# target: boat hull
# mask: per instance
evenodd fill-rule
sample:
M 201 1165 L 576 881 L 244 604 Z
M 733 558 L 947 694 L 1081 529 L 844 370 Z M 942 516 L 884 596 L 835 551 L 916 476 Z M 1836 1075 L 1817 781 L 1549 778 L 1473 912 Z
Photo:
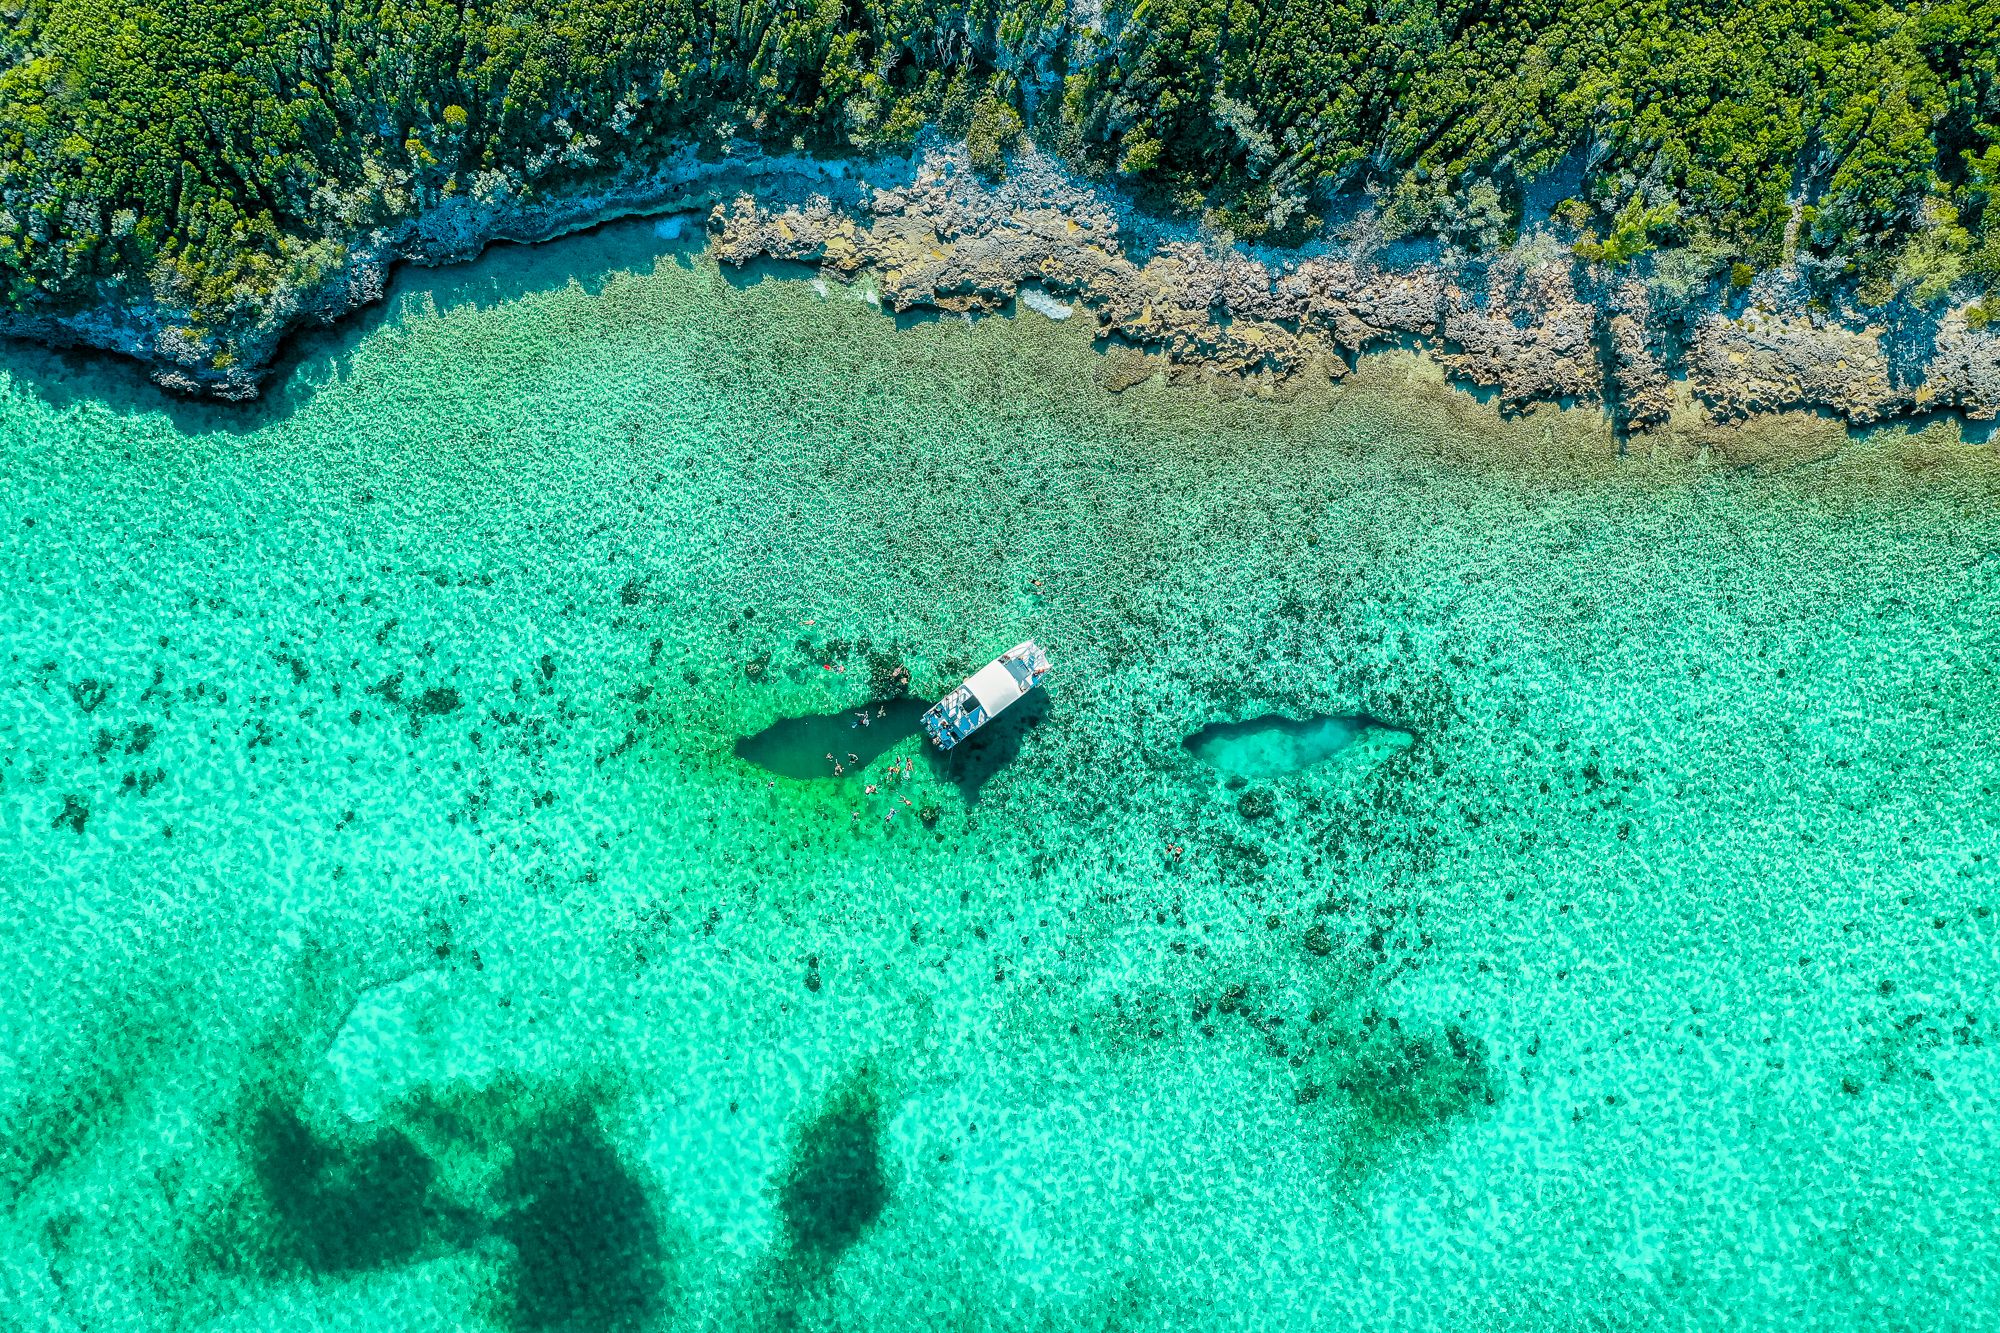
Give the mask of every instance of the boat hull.
M 975 673 L 922 716 L 921 723 L 931 740 L 941 751 L 951 749 L 1039 685 L 1049 669 L 1048 657 L 1038 644 L 1030 639 L 1015 646 Z

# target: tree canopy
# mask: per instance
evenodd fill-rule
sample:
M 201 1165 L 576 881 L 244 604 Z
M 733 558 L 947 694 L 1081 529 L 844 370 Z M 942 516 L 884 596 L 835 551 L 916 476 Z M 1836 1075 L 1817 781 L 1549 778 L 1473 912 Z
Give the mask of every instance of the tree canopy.
M 7 23 L 0 71 L 0 279 L 11 307 L 89 302 L 105 280 L 137 285 L 214 319 L 337 262 L 344 237 L 464 191 L 548 191 L 685 143 L 744 137 L 828 153 L 898 145 L 928 122 L 969 138 L 976 160 L 995 170 L 1023 132 L 1090 171 L 1117 174 L 1165 208 L 1202 212 L 1235 234 L 1283 241 L 1308 232 L 1320 202 L 1341 190 L 1375 190 L 1386 225 L 1490 247 L 1517 225 L 1535 182 L 1571 172 L 1576 190 L 1558 209 L 1588 261 L 1624 265 L 1661 246 L 1693 252 L 1721 274 L 1798 257 L 1880 299 L 2000 286 L 2000 215 L 1989 203 L 2000 174 L 2000 0 L 1868 4 L 1858 0 L 1350 0 L 679 0 L 27 0 Z

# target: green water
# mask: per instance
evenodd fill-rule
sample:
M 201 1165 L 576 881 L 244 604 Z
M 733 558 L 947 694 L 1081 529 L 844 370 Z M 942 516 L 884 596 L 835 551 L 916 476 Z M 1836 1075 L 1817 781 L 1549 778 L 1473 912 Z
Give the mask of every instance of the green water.
M 1298 719 L 1273 714 L 1239 722 L 1211 722 L 1186 738 L 1184 743 L 1191 754 L 1232 779 L 1273 778 L 1287 776 L 1337 757 L 1361 740 L 1372 724 L 1369 718 L 1352 716 L 1326 716 Z M 1403 732 L 1404 743 L 1411 739 Z
M 0 1006 L 0 1325 L 60 1329 L 368 1329 L 1973 1328 L 2000 1324 L 1995 744 L 2000 722 L 2000 467 L 1949 429 L 1877 435 L 1817 464 L 1765 469 L 1615 453 L 1594 413 L 1499 419 L 1407 357 L 1371 361 L 1350 388 L 1285 404 L 1157 384 L 1104 394 L 1085 331 L 1040 319 L 896 323 L 798 280 L 727 281 L 701 258 L 632 226 L 407 282 L 387 314 L 310 346 L 269 403 L 246 412 L 172 406 L 116 368 L 10 348 L 0 364 L 0 796 L 6 1003 Z M 851 711 L 901 665 L 921 699 L 1030 634 L 1057 663 L 1038 711 L 953 769 L 903 739 L 860 758 L 861 782 L 769 772 L 736 748 L 775 723 Z M 1206 725 L 1270 715 L 1383 720 L 1333 761 L 1231 785 L 1181 743 Z

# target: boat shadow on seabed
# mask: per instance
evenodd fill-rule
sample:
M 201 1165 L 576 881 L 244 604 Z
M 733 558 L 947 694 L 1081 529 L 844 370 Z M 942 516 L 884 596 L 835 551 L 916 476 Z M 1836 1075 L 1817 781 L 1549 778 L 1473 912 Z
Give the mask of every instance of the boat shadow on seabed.
M 923 752 L 933 772 L 956 785 L 969 805 L 977 801 L 981 787 L 1019 754 L 1027 733 L 1040 724 L 1051 704 L 1047 691 L 1035 690 L 949 751 L 940 751 L 923 736 L 918 720 L 931 705 L 914 697 L 876 701 L 868 706 L 881 712 L 866 729 L 853 726 L 861 708 L 826 714 L 780 719 L 762 731 L 736 741 L 735 754 L 770 772 L 799 781 L 820 781 L 839 776 L 858 779 L 869 764 L 884 754 Z M 843 758 L 851 753 L 858 757 L 843 776 L 831 773 L 826 757 L 830 753 Z
M 1051 708 L 1050 692 L 1037 688 L 948 751 L 940 751 L 926 740 L 922 745 L 933 770 L 957 786 L 968 805 L 975 803 L 984 784 L 1019 755 L 1028 734 L 1042 723 Z

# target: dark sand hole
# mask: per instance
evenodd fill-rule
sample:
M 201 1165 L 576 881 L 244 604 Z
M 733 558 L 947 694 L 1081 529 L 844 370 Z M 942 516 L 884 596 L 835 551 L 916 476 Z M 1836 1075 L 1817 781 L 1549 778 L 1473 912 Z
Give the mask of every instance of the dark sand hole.
M 1047 692 L 1037 689 L 949 752 L 940 752 L 921 735 L 920 719 L 931 704 L 918 698 L 878 699 L 867 705 L 869 724 L 860 726 L 861 706 L 842 712 L 783 719 L 735 743 L 736 755 L 774 774 L 801 781 L 857 778 L 884 753 L 914 755 L 921 750 L 936 772 L 957 787 L 968 802 L 976 801 L 983 785 L 1018 756 L 1028 734 L 1041 724 L 1051 707 Z M 843 766 L 843 774 L 833 774 L 829 753 Z
M 829 1263 L 854 1244 L 885 1210 L 891 1191 L 881 1145 L 883 1109 L 875 1090 L 862 1079 L 837 1089 L 820 1112 L 800 1129 L 791 1166 L 778 1194 L 779 1211 L 795 1255 L 810 1262 Z
M 1272 714 L 1245 721 L 1213 723 L 1185 738 L 1184 745 L 1193 756 L 1229 777 L 1270 778 L 1291 774 L 1330 760 L 1360 741 L 1372 729 L 1400 732 L 1364 715 L 1325 715 L 1299 719 Z
M 878 757 L 902 744 L 907 752 L 915 749 L 905 743 L 919 732 L 919 720 L 929 705 L 921 700 L 905 698 L 867 703 L 868 726 L 859 725 L 864 704 L 841 712 L 782 719 L 751 736 L 739 739 L 734 747 L 737 756 L 779 776 L 804 781 L 836 777 L 826 756 L 831 753 L 844 768 L 846 777 L 856 777 Z

